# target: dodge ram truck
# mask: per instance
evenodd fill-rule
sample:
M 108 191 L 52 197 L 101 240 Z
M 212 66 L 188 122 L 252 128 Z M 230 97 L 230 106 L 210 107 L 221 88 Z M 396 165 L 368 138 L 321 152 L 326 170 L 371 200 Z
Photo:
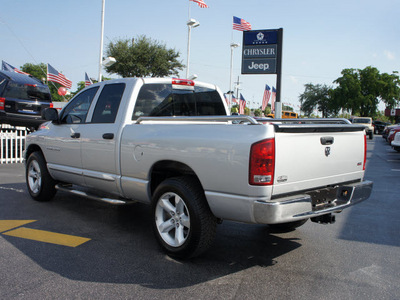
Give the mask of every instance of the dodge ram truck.
M 169 256 L 181 258 L 195 257 L 206 251 L 212 244 L 218 224 L 224 219 L 247 223 L 263 224 L 280 229 L 290 230 L 300 226 L 309 220 L 319 223 L 334 223 L 336 213 L 370 197 L 373 183 L 363 179 L 366 165 L 367 144 L 364 126 L 357 126 L 344 119 L 313 120 L 303 119 L 255 119 L 248 116 L 230 116 L 221 91 L 215 85 L 181 79 L 143 78 L 124 78 L 93 84 L 81 91 L 59 113 L 51 107 L 43 115 L 48 121 L 27 137 L 25 154 L 27 187 L 31 197 L 38 201 L 50 201 L 59 190 L 117 205 L 138 202 L 151 205 L 152 224 L 157 241 Z

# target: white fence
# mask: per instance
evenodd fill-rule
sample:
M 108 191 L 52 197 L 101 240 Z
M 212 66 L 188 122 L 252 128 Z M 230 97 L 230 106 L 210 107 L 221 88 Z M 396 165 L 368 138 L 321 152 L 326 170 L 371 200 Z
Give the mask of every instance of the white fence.
M 3 124 L 1 124 L 0 137 L 0 164 L 19 163 L 23 162 L 23 152 L 25 145 L 25 138 L 27 134 L 27 131 L 25 127 L 15 127 Z

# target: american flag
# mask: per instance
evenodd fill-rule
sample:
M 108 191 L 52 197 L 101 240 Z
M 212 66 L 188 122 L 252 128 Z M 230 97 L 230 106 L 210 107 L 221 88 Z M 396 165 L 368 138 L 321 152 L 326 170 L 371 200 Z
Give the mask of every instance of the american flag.
M 272 92 L 271 101 L 271 111 L 275 111 L 275 106 L 276 94 L 276 90 L 273 86 L 272 88 Z
M 224 94 L 224 98 L 228 106 L 229 106 L 229 100 L 228 95 L 224 93 L 223 96 Z
M 232 102 L 236 104 L 240 104 L 239 103 L 233 93 L 232 94 Z
M 2 61 L 2 70 L 13 72 L 14 72 L 26 75 L 31 75 L 29 74 L 24 72 L 16 68 L 9 64 L 4 61 Z
M 85 87 L 89 86 L 89 85 L 93 84 L 93 83 L 86 72 L 85 73 Z
M 197 3 L 200 8 L 208 8 L 208 5 L 202 0 L 189 0 L 196 3 Z
M 263 112 L 266 108 L 268 104 L 271 94 L 271 89 L 268 85 L 267 83 L 264 91 L 264 92 L 262 104 L 262 110 Z
M 47 80 L 50 81 L 56 82 L 69 89 L 72 87 L 72 81 L 65 77 L 66 76 L 60 73 L 53 67 L 49 64 L 47 66 Z
M 243 19 L 239 18 L 234 16 L 233 19 L 233 29 L 235 30 L 244 31 L 251 30 L 251 24 Z
M 242 94 L 240 94 L 239 112 L 239 114 L 244 114 L 245 112 L 246 102 Z

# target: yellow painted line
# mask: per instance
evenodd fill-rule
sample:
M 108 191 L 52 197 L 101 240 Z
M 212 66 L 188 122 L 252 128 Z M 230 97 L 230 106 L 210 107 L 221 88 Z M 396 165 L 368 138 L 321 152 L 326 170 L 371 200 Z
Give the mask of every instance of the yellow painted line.
M 5 235 L 22 238 L 60 245 L 71 247 L 76 247 L 90 240 L 91 239 L 87 238 L 63 234 L 46 231 L 21 227 L 20 228 L 3 233 Z
M 25 225 L 29 223 L 35 222 L 37 220 L 0 220 L 0 233 L 6 231 Z

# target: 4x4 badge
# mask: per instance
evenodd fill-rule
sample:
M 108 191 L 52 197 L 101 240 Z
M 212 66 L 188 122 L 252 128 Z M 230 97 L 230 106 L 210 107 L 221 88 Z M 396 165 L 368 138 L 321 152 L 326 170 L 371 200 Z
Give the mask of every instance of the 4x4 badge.
M 327 158 L 330 154 L 331 147 L 330 149 L 330 147 L 326 147 L 325 150 L 325 155 Z

